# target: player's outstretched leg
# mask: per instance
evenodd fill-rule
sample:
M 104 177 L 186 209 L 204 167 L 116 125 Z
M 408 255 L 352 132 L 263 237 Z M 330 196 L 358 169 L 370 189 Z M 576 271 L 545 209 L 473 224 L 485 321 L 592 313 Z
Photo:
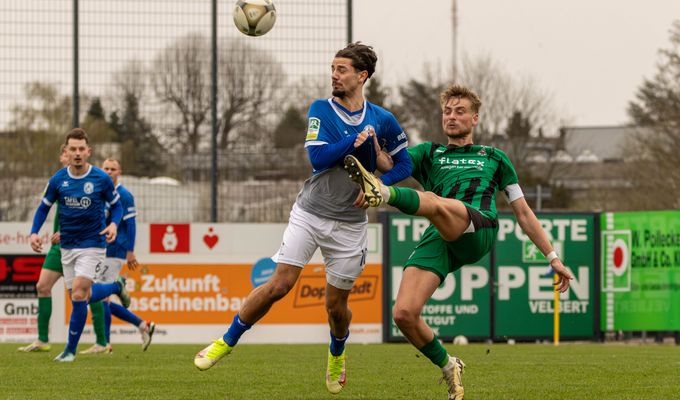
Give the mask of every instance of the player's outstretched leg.
M 461 376 L 463 372 L 465 365 L 458 357 L 449 356 L 449 360 L 446 366 L 442 368 L 443 377 L 442 378 L 447 385 L 448 393 L 448 400 L 464 400 L 464 390 Z
M 333 355 L 329 348 L 326 376 L 326 386 L 328 391 L 333 394 L 339 393 L 344 387 L 346 383 L 346 353 L 344 349 L 340 355 L 336 356 Z
M 223 337 L 212 341 L 212 344 L 197 353 L 194 359 L 195 366 L 200 370 L 206 370 L 212 367 L 220 360 L 231 353 L 239 338 L 246 330 L 250 329 L 252 325 L 246 323 L 241 320 L 238 314 L 235 315 L 232 323 Z
M 347 155 L 344 160 L 344 167 L 348 172 L 351 179 L 358 184 L 363 191 L 365 199 L 371 207 L 379 207 L 383 202 L 383 197 L 381 190 L 382 185 L 379 179 L 365 169 L 358 160 L 357 158 L 351 155 Z
M 396 187 L 383 185 L 378 178 L 366 170 L 354 156 L 348 155 L 344 159 L 345 168 L 349 173 L 350 178 L 358 184 L 364 192 L 365 199 L 371 207 L 376 207 L 384 203 L 386 203 L 410 215 L 414 215 L 419 211 L 420 205 L 420 197 L 417 191 L 409 188 Z
M 151 321 L 145 321 L 127 309 L 122 306 L 112 302 L 109 304 L 110 314 L 137 327 L 141 335 L 142 341 L 142 351 L 146 351 L 151 343 L 153 335 L 155 331 L 155 323 Z

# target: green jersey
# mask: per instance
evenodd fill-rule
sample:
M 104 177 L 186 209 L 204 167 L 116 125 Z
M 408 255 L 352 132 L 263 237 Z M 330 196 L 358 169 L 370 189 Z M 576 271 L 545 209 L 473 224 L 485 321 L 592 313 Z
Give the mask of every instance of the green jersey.
M 505 194 L 510 202 L 522 196 L 516 172 L 507 155 L 499 149 L 487 146 L 473 144 L 462 146 L 444 145 L 430 142 L 426 142 L 419 145 L 409 148 L 408 152 L 412 160 L 413 168 L 412 175 L 423 187 L 426 191 L 430 191 L 442 197 L 457 199 L 480 211 L 488 217 L 494 219 L 498 217 L 495 203 L 496 193 L 500 188 Z

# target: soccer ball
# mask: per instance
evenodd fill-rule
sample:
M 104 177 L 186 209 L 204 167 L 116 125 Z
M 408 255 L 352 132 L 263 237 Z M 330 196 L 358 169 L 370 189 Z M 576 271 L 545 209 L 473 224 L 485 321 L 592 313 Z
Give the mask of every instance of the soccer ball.
M 468 340 L 465 336 L 461 335 L 457 335 L 459 336 L 454 337 L 453 342 L 454 345 L 466 345 L 468 344 Z
M 249 36 L 260 36 L 265 34 L 273 28 L 276 20 L 276 10 L 272 0 L 238 0 L 234 8 L 233 17 L 236 27 L 243 33 Z

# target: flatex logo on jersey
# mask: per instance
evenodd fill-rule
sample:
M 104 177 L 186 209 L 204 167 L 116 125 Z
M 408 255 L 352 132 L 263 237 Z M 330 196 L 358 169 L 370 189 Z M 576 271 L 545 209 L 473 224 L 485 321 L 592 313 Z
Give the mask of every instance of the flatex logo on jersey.
M 150 224 L 149 230 L 150 234 L 150 253 L 190 253 L 190 224 Z
M 440 164 L 443 165 L 442 169 L 459 168 L 466 169 L 473 168 L 480 169 L 484 167 L 485 161 L 474 159 L 460 158 L 440 157 L 435 160 Z

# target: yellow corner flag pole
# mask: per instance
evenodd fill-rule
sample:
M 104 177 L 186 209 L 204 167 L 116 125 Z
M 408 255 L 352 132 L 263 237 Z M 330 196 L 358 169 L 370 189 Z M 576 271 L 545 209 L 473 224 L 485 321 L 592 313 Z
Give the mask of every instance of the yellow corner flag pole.
M 554 308 L 554 345 L 557 346 L 559 345 L 560 320 L 559 311 L 559 297 L 560 293 L 557 289 L 557 286 L 555 286 L 554 295 L 554 305 L 553 310 Z M 555 285 L 559 279 L 559 275 L 555 273 L 554 278 Z

